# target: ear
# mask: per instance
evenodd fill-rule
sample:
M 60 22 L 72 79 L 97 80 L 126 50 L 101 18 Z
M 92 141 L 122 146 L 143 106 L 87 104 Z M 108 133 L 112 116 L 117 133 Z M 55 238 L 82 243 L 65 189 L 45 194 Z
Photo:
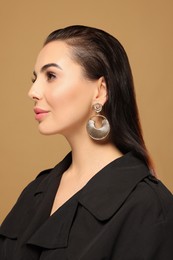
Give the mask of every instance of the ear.
M 108 98 L 107 87 L 106 82 L 104 77 L 103 76 L 99 78 L 96 84 L 97 84 L 96 89 L 95 95 L 93 101 L 93 103 L 99 103 L 103 105 L 104 105 Z

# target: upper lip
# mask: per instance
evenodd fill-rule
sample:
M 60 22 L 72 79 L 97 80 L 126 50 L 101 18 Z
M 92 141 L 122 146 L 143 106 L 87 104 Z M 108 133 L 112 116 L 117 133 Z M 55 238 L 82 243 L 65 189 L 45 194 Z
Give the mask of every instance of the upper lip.
M 34 109 L 35 114 L 45 113 L 49 112 L 49 111 L 36 107 Z

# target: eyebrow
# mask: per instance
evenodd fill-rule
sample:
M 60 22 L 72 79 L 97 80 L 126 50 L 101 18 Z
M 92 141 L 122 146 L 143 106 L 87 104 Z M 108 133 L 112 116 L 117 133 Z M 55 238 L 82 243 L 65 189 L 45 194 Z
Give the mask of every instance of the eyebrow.
M 49 63 L 47 64 L 46 64 L 42 67 L 40 71 L 43 72 L 48 68 L 51 67 L 55 67 L 61 70 L 63 69 L 57 64 L 55 63 Z M 34 70 L 33 72 L 34 76 L 37 76 L 36 72 Z

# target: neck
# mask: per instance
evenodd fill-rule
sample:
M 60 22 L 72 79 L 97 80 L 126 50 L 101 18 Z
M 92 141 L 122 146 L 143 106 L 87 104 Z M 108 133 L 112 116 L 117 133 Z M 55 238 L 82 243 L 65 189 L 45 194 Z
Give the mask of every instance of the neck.
M 68 140 L 72 150 L 72 163 L 69 169 L 71 173 L 72 173 L 79 176 L 82 175 L 86 175 L 90 174 L 92 176 L 112 161 L 122 156 L 122 153 L 111 143 L 101 143 L 93 141 L 89 136 L 84 138 L 79 138 L 79 136 L 78 135 L 78 140 Z

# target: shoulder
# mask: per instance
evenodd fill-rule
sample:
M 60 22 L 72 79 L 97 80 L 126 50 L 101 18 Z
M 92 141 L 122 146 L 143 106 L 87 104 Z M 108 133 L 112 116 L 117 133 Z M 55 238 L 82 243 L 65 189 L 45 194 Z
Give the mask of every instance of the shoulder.
M 50 179 L 54 176 L 56 175 L 60 175 L 68 168 L 71 163 L 71 153 L 70 153 L 66 155 L 65 158 L 52 168 L 46 169 L 40 172 L 35 179 L 31 182 L 26 187 L 23 191 L 21 195 L 31 192 L 37 189 L 37 188 L 40 184 L 44 182 L 44 183 Z
M 15 204 L 10 212 L 12 212 L 19 209 L 24 210 L 30 206 L 28 205 L 32 205 L 33 201 L 34 195 L 42 183 L 44 183 L 44 180 L 45 182 L 47 177 L 48 179 L 50 175 L 51 177 L 51 170 L 53 169 L 47 169 L 45 170 L 40 172 L 35 179 L 28 184 L 22 191 L 19 196 Z
M 23 223 L 27 220 L 30 215 L 31 218 L 31 213 L 30 213 L 35 204 L 34 203 L 35 194 L 38 189 L 38 188 L 51 173 L 51 169 L 50 169 L 42 171 L 42 172 L 31 182 L 24 188 L 13 207 L 4 220 L 1 225 L 0 231 L 0 235 L 13 238 L 17 237 L 20 230 L 24 227 Z
M 47 176 L 50 172 L 52 169 L 51 167 L 50 169 L 46 169 L 40 172 L 36 177 L 36 179 L 43 178 Z
M 51 175 L 52 168 L 48 169 L 42 171 L 37 175 L 35 179 L 30 182 L 23 190 L 20 195 L 18 200 L 25 195 L 30 193 L 34 192 L 44 179 L 49 178 L 50 173 Z
M 133 206 L 134 211 L 136 215 L 136 218 L 138 215 L 140 219 L 144 219 L 146 224 L 154 224 L 168 221 L 173 218 L 173 197 L 172 193 L 168 190 L 162 182 L 154 177 L 155 176 L 150 175 L 145 178 L 140 182 L 138 184 L 135 188 L 130 195 L 128 199 L 129 205 Z

